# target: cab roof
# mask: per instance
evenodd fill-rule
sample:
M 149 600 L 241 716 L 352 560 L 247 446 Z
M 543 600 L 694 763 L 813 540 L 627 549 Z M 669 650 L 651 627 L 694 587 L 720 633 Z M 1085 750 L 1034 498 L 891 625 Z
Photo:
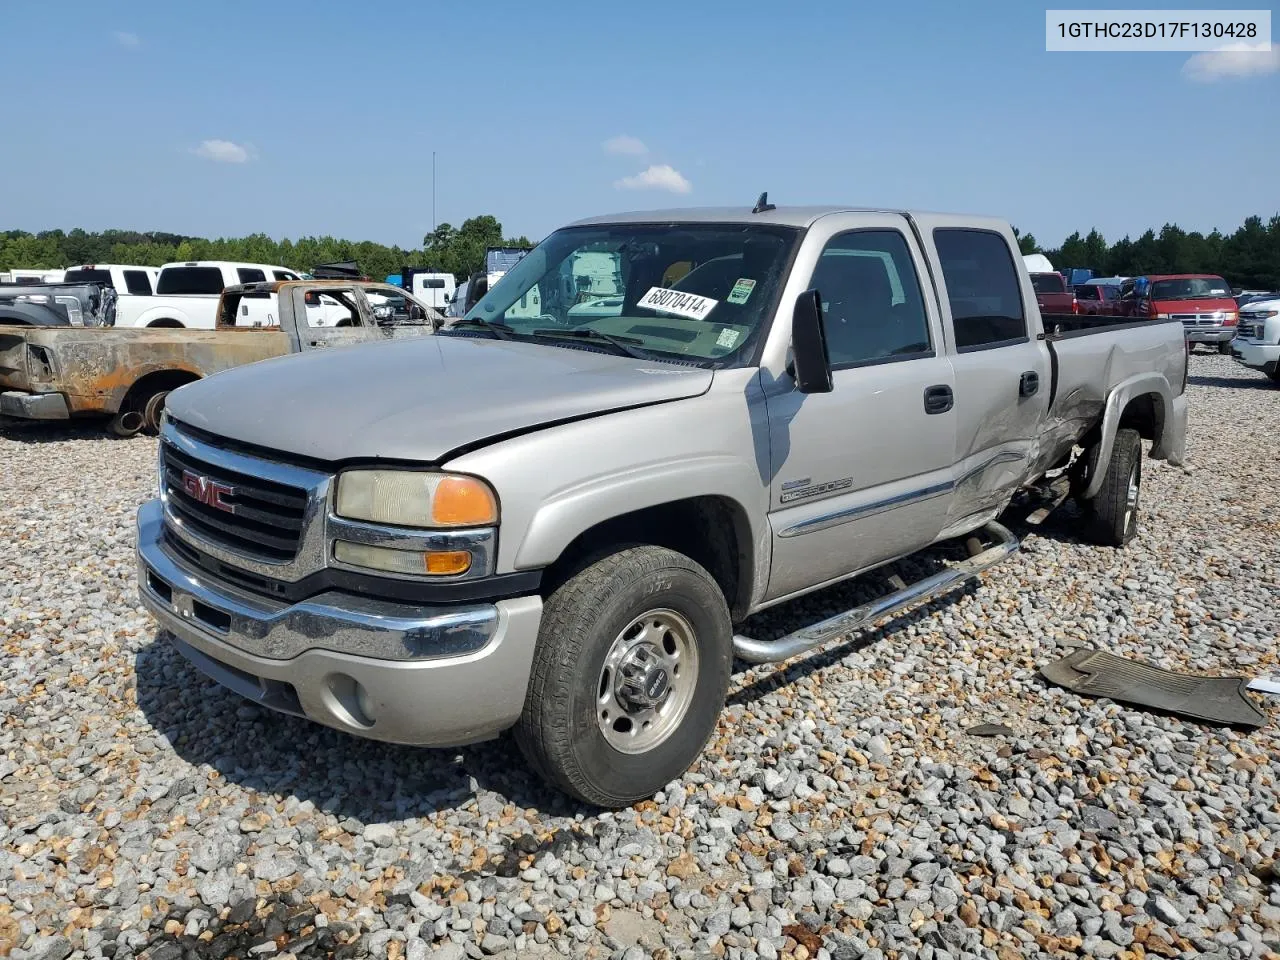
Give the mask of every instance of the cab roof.
M 747 206 L 699 207 L 675 208 L 624 212 L 581 219 L 569 225 L 576 226 L 627 223 L 725 223 L 768 224 L 807 228 L 822 217 L 836 214 L 861 213 L 893 214 L 908 217 L 938 217 L 956 221 L 959 226 L 968 224 L 988 226 L 1004 222 L 995 218 L 963 214 L 954 214 L 931 211 L 909 210 L 898 208 L 824 205 L 820 206 L 779 206 L 757 213 Z

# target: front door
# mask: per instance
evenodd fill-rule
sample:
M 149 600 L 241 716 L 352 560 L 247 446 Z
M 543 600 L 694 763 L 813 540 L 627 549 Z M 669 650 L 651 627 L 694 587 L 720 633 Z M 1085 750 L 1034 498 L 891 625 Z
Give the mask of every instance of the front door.
M 943 345 L 936 301 L 923 295 L 924 262 L 902 217 L 859 215 L 859 224 L 882 222 L 878 227 L 834 231 L 820 255 L 809 286 L 820 290 L 835 388 L 828 394 L 800 394 L 787 376 L 766 387 L 771 445 L 771 516 L 773 555 L 766 599 L 777 599 L 909 553 L 932 543 L 945 523 L 955 444 L 954 379 Z

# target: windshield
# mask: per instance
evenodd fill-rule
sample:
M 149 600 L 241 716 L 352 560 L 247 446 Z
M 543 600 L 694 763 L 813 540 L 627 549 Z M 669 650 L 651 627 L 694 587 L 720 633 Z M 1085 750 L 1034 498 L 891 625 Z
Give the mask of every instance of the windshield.
M 621 224 L 569 228 L 557 231 L 524 257 L 466 314 L 466 319 L 506 324 L 508 336 L 536 338 L 559 345 L 615 339 L 653 358 L 730 364 L 748 355 L 773 310 L 799 229 L 751 224 Z
M 1150 299 L 1158 301 L 1165 300 L 1227 298 L 1231 297 L 1231 288 L 1223 279 L 1216 277 L 1191 277 L 1152 281 Z
M 1032 273 L 1031 277 L 1035 293 L 1066 293 L 1065 280 L 1059 273 Z

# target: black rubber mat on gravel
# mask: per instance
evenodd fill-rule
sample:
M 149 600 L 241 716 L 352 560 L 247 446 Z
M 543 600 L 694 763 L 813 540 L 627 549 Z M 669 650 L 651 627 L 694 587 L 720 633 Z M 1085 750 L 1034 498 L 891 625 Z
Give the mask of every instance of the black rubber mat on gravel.
M 1257 728 L 1266 724 L 1268 718 L 1246 691 L 1247 677 L 1205 677 L 1181 674 L 1090 648 L 1080 648 L 1059 660 L 1040 668 L 1040 674 L 1050 682 L 1086 696 L 1102 697 L 1173 713 L 1186 718 L 1220 725 Z

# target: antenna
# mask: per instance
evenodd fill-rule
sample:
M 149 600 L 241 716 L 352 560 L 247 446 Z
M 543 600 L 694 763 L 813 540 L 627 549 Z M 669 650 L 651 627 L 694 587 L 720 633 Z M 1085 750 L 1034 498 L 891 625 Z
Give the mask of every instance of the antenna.
M 755 214 L 775 210 L 776 206 L 768 202 L 767 195 L 767 191 L 761 193 L 752 211 Z
M 432 212 L 433 224 L 432 231 L 434 234 L 436 227 L 436 152 L 433 150 L 432 157 Z

